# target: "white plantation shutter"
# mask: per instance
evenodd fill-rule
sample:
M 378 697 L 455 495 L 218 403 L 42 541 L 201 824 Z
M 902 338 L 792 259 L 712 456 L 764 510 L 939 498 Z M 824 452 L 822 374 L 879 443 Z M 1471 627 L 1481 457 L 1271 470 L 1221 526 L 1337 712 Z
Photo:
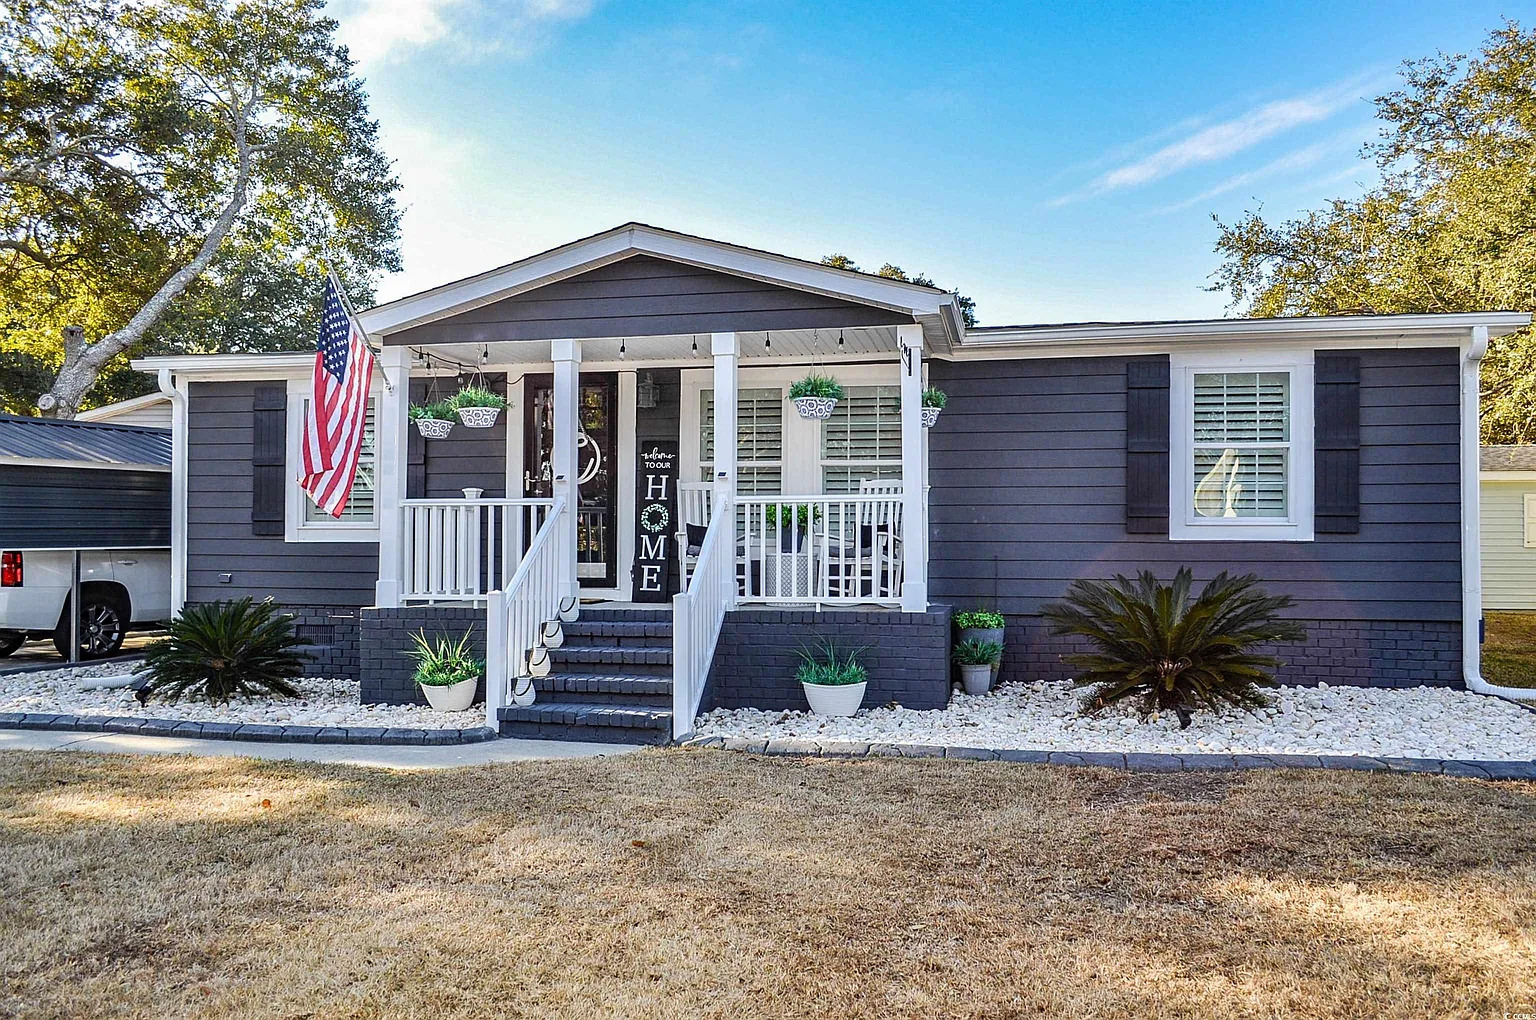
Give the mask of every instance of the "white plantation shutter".
M 867 479 L 899 479 L 901 475 L 901 436 L 900 391 L 898 386 L 864 386 L 847 388 L 833 415 L 822 424 L 823 491 L 830 494 L 858 492 L 860 481 Z
M 1289 372 L 1229 372 L 1225 373 L 1195 373 L 1193 380 L 1194 428 L 1193 432 L 1194 484 L 1194 509 L 1197 516 L 1208 518 L 1285 518 L 1289 512 L 1288 497 L 1291 462 L 1291 400 Z
M 303 500 L 305 522 L 330 523 L 337 521 L 368 522 L 374 520 L 375 496 L 376 441 L 376 400 L 370 397 L 365 415 L 364 430 L 355 479 L 345 509 L 339 518 L 334 518 L 319 508 L 307 496 Z M 304 400 L 303 414 L 308 414 L 308 400 Z
M 783 391 L 777 388 L 749 388 L 738 390 L 738 493 L 777 493 L 782 491 Z M 713 475 L 714 435 L 714 403 L 712 390 L 702 390 L 700 394 L 700 458 L 703 480 L 710 480 Z

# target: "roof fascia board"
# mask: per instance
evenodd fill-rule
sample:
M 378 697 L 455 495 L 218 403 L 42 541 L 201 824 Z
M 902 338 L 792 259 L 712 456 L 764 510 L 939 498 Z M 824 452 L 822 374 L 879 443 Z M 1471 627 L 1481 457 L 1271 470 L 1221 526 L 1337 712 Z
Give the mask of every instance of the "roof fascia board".
M 132 360 L 129 366 L 138 371 L 153 372 L 168 368 L 177 378 L 189 380 L 226 380 L 239 381 L 280 379 L 305 375 L 312 372 L 315 360 L 313 353 L 298 353 L 289 355 L 195 355 L 154 357 Z
M 1283 336 L 1357 336 L 1362 334 L 1461 333 L 1475 326 L 1487 326 L 1491 335 L 1504 335 L 1530 325 L 1531 314 L 1522 312 L 1491 312 L 1483 313 L 1439 313 L 1420 315 L 1299 317 L 1280 319 L 1232 319 L 1161 323 L 1117 323 L 1074 325 L 983 328 L 970 330 L 965 341 L 965 347 L 1065 343 L 1148 343 L 1186 338 L 1238 339 Z
M 124 470 L 162 472 L 171 472 L 171 466 L 164 464 L 147 464 L 111 461 L 88 461 L 48 458 L 33 458 L 0 456 L 0 465 L 57 468 L 109 470 Z
M 986 345 L 962 344 L 946 357 L 955 361 L 975 361 L 1126 356 L 1183 353 L 1202 351 L 1259 350 L 1280 352 L 1298 350 L 1411 349 L 1457 347 L 1465 343 L 1465 337 L 1450 335 L 1399 338 L 1363 335 L 1351 337 L 1325 336 L 1310 337 L 1267 337 L 1259 336 L 1237 339 L 1214 337 L 1176 341 L 1166 338 L 1158 338 L 1132 343 L 1085 343 L 1080 341 L 1043 343 Z
M 1510 481 L 1515 482 L 1536 481 L 1536 470 L 1489 470 L 1485 469 L 1480 471 L 1480 478 L 1485 481 Z
M 74 420 L 88 422 L 96 422 L 163 402 L 168 402 L 169 398 L 157 392 L 135 397 L 82 411 L 77 413 Z

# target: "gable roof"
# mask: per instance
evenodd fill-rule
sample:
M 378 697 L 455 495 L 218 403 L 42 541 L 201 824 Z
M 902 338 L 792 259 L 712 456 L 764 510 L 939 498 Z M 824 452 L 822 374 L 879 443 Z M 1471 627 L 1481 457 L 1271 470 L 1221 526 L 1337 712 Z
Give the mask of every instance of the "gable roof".
M 172 439 L 170 431 L 162 428 L 35 418 L 0 414 L 0 463 L 107 468 L 118 467 L 157 470 L 168 470 L 171 462 Z
M 165 427 L 169 427 L 170 409 L 170 397 L 163 393 L 156 392 L 76 412 L 76 422 L 103 422 L 116 421 L 123 424 L 152 425 L 151 418 L 165 418 Z M 122 421 L 126 417 L 130 420 Z
M 1480 470 L 1485 471 L 1508 472 L 1536 472 L 1536 445 L 1484 445 L 1480 451 Z
M 898 281 L 872 274 L 830 267 L 814 262 L 631 222 L 474 276 L 376 306 L 358 313 L 359 322 L 368 332 L 385 336 L 484 306 L 637 255 L 646 255 L 842 300 L 910 315 L 925 326 L 925 334 L 946 348 L 964 336 L 964 326 L 953 294 L 935 287 Z

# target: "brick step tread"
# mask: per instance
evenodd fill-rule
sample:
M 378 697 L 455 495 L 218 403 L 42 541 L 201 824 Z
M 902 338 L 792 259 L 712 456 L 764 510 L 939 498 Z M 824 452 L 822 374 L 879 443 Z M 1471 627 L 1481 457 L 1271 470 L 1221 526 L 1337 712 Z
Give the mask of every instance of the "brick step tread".
M 617 665 L 630 664 L 666 665 L 672 664 L 672 649 L 670 645 L 663 647 L 654 647 L 619 645 L 574 645 L 568 642 L 558 647 L 549 649 L 552 660 L 557 663 L 565 662 L 596 663 Z
M 504 723 L 527 723 L 547 725 L 597 727 L 619 727 L 640 730 L 664 730 L 670 732 L 673 714 L 668 710 L 656 707 L 616 705 L 557 701 L 539 701 L 529 706 L 507 706 L 498 710 L 498 718 Z
M 670 607 L 643 610 L 635 609 L 605 609 L 585 606 L 581 608 L 579 618 L 571 625 L 579 625 L 586 622 L 613 623 L 671 623 L 672 611 Z
M 565 725 L 536 722 L 503 721 L 498 730 L 502 737 L 531 740 L 576 741 L 590 743 L 652 745 L 665 745 L 671 741 L 671 725 L 661 729 L 602 725 Z
M 568 639 L 578 637 L 589 643 L 595 643 L 595 638 L 607 641 L 622 640 L 664 641 L 670 644 L 672 637 L 672 626 L 670 620 L 666 622 L 619 622 L 589 621 L 584 618 L 572 623 L 564 624 L 563 629 Z
M 560 693 L 565 692 L 648 695 L 663 695 L 670 697 L 672 690 L 671 676 L 639 676 L 628 674 L 586 673 L 571 673 L 567 674 L 554 674 L 535 680 L 535 689 L 540 692 Z

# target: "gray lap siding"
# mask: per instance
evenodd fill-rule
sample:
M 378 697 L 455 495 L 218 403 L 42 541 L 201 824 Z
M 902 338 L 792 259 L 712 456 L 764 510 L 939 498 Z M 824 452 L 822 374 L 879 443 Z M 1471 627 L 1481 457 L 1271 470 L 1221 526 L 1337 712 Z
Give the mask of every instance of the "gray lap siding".
M 1461 616 L 1458 352 L 1452 348 L 1360 351 L 1360 533 L 1318 535 L 1313 542 L 1171 542 L 1164 536 L 1127 533 L 1125 522 L 1126 358 L 1120 357 L 934 362 L 930 380 L 950 395 L 949 405 L 930 435 L 930 589 L 933 597 L 961 609 L 984 604 L 1011 616 L 1034 617 L 1043 604 L 1061 596 L 1071 581 L 1150 569 L 1165 577 L 1187 564 L 1201 580 L 1223 570 L 1258 573 L 1268 589 L 1294 597 L 1293 616 L 1332 624 L 1291 657 L 1323 672 L 1331 662 L 1325 648 L 1344 644 L 1336 624 L 1354 624 L 1352 646 L 1370 648 L 1369 665 L 1350 659 L 1352 681 L 1401 680 L 1392 661 L 1431 652 L 1425 678 L 1443 683 L 1459 675 L 1457 625 Z M 1009 653 L 1017 671 L 1041 676 L 1061 673 L 1037 656 Z M 1039 625 L 1020 619 L 1020 638 L 1027 629 L 1037 650 L 1048 644 Z M 1424 647 L 1413 648 L 1416 633 L 1424 633 Z

